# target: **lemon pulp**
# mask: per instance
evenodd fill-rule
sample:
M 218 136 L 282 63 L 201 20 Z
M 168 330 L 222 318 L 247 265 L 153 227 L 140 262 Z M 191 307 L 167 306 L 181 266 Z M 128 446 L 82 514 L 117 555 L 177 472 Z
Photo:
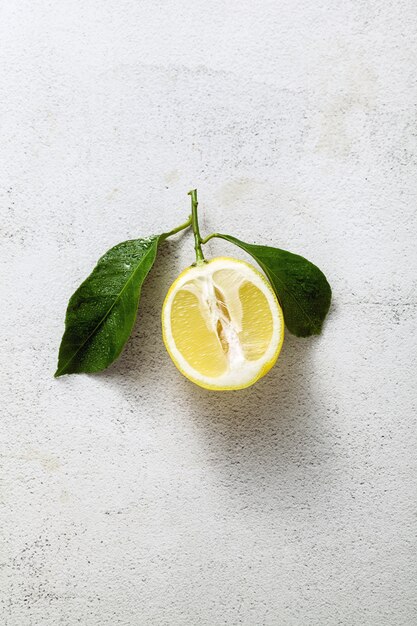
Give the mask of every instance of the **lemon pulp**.
M 247 263 L 234 259 L 221 257 L 187 269 L 181 274 L 171 287 L 164 302 L 162 317 L 164 342 L 171 357 L 180 371 L 192 381 L 208 389 L 239 389 L 250 385 L 266 373 L 277 359 L 283 341 L 283 321 L 281 308 L 271 287 L 261 273 Z

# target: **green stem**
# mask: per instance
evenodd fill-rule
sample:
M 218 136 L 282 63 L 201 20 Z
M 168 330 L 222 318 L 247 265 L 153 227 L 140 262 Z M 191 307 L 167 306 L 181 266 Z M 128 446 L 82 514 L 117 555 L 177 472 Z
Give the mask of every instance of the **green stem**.
M 190 215 L 187 221 L 184 223 L 168 232 L 161 235 L 161 240 L 164 240 L 173 235 L 191 226 L 192 222 L 192 216 Z
M 199 229 L 197 207 L 198 209 L 197 190 L 193 189 L 187 194 L 191 196 L 192 214 L 192 226 L 194 234 L 196 259 L 197 264 L 202 264 L 205 260 L 201 246 L 202 240 Z
M 213 233 L 202 239 L 200 241 L 201 244 L 205 244 L 210 240 L 213 238 L 217 237 L 221 237 L 222 236 L 218 233 Z

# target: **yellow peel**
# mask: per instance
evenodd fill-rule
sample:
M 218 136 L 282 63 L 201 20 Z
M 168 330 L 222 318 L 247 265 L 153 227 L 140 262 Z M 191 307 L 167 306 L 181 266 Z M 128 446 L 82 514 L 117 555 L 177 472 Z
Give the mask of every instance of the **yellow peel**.
M 243 261 L 227 257 L 218 257 L 210 261 L 186 268 L 171 285 L 164 302 L 162 312 L 162 329 L 164 344 L 175 365 L 184 376 L 201 387 L 211 390 L 237 390 L 250 386 L 266 374 L 276 362 L 282 346 L 284 335 L 284 322 L 281 308 L 271 286 L 264 276 L 251 265 Z

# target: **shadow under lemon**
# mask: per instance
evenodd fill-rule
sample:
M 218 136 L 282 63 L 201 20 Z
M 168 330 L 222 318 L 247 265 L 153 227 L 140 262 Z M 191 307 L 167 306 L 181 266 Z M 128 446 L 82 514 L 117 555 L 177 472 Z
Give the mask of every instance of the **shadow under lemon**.
M 331 489 L 333 460 L 337 453 L 328 432 L 331 423 L 328 419 L 334 403 L 330 397 L 324 406 L 320 391 L 320 372 L 316 370 L 314 352 L 320 347 L 321 337 L 301 339 L 286 333 L 281 354 L 271 371 L 251 387 L 242 390 L 217 392 L 203 389 L 190 382 L 178 371 L 165 350 L 161 332 L 161 308 L 169 286 L 184 267 L 183 259 L 179 260 L 177 242 L 167 241 L 161 249 L 156 263 L 143 287 L 137 321 L 130 340 L 118 361 L 99 376 L 104 384 L 112 386 L 121 397 L 123 409 L 114 421 L 135 438 L 144 429 L 153 433 L 152 438 L 168 447 L 161 451 L 162 458 L 173 464 L 179 480 L 197 472 L 200 492 L 199 505 L 221 516 L 223 511 L 243 511 L 268 525 L 272 513 L 288 523 L 304 509 L 326 500 Z M 311 480 L 315 483 L 316 502 L 311 501 Z M 226 504 L 231 498 L 235 502 L 231 510 Z
M 228 454 L 237 446 L 248 445 L 254 452 L 265 436 L 276 442 L 277 450 L 288 444 L 288 438 L 295 437 L 300 445 L 303 440 L 303 431 L 308 428 L 311 413 L 314 409 L 314 349 L 321 338 L 299 339 L 286 332 L 282 351 L 276 363 L 269 373 L 252 386 L 243 390 L 218 392 L 205 390 L 189 381 L 179 373 L 166 351 L 161 337 L 161 311 L 164 298 L 170 285 L 183 268 L 178 261 L 178 242 L 167 241 L 161 247 L 157 261 L 143 287 L 137 320 L 132 335 L 119 359 L 107 370 L 98 375 L 110 383 L 115 383 L 127 395 L 132 406 L 143 407 L 144 399 L 148 405 L 164 390 L 165 402 L 172 407 L 172 418 L 186 404 L 189 418 L 200 431 L 202 436 Z

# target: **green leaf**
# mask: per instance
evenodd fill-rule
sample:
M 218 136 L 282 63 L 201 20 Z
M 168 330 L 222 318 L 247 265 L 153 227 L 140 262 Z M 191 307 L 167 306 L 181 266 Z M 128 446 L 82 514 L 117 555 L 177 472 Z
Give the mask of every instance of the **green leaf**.
M 127 241 L 116 245 L 100 258 L 94 270 L 70 298 L 66 314 L 65 330 L 60 347 L 56 377 L 66 374 L 86 372 L 96 372 L 104 369 L 118 358 L 132 330 L 136 318 L 142 285 L 155 260 L 159 241 L 166 238 L 169 234 Z
M 331 288 L 324 274 L 319 268 L 303 257 L 277 248 L 245 243 L 229 235 L 217 234 L 215 236 L 226 240 L 240 247 L 254 258 L 268 277 L 281 304 L 283 311 L 285 323 L 289 331 L 296 336 L 305 337 L 316 334 L 320 334 L 324 320 L 329 310 L 331 299 Z

